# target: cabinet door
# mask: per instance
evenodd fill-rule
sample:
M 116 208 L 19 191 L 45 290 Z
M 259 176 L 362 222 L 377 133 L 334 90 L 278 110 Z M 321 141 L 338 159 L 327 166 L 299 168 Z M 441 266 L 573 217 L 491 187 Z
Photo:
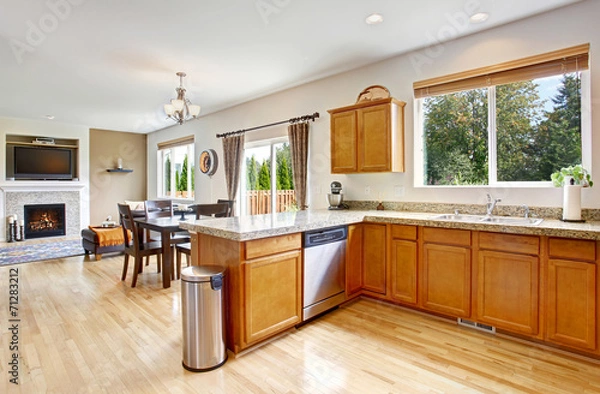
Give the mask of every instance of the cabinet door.
M 356 112 L 352 110 L 345 112 L 337 113 L 331 115 L 331 133 L 330 137 L 331 141 L 331 173 L 344 173 L 357 172 L 358 168 L 357 161 L 357 140 L 356 117 Z
M 596 349 L 596 263 L 591 263 L 554 259 L 550 259 L 548 265 L 547 317 L 547 340 L 558 344 L 591 350 Z
M 391 297 L 395 300 L 404 303 L 416 305 L 417 301 L 417 245 L 415 241 L 393 239 L 391 251 Z
M 539 308 L 539 261 L 538 257 L 510 253 L 489 251 L 479 251 L 477 303 L 477 320 L 500 328 L 527 335 L 534 335 L 538 334 Z
M 365 224 L 363 227 L 363 288 L 365 290 L 386 295 L 386 226 L 377 224 Z
M 363 229 L 362 225 L 350 225 L 348 228 L 348 233 L 346 259 L 346 293 L 348 297 L 358 294 L 362 288 L 362 263 L 363 249 L 362 245 L 363 241 Z
M 374 172 L 391 171 L 391 165 L 392 161 L 391 152 L 391 127 L 390 104 L 383 104 L 370 107 L 362 108 L 357 111 L 358 133 L 358 168 L 359 172 Z
M 301 293 L 301 251 L 293 251 L 247 261 L 243 265 L 244 278 L 245 332 L 244 338 L 247 344 L 262 340 L 271 335 L 284 330 L 293 326 L 301 321 L 302 306 Z
M 432 244 L 423 244 L 423 260 L 420 270 L 421 283 L 420 298 L 421 306 L 425 309 L 456 317 L 469 317 L 471 301 L 471 264 L 470 249 L 462 247 Z

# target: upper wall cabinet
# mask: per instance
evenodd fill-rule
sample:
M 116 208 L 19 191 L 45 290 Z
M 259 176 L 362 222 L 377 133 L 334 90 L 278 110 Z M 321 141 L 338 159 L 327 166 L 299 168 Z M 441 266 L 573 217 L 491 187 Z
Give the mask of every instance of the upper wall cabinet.
M 329 110 L 331 117 L 331 173 L 390 172 L 404 172 L 404 108 L 406 103 L 392 98 L 363 102 L 350 106 Z

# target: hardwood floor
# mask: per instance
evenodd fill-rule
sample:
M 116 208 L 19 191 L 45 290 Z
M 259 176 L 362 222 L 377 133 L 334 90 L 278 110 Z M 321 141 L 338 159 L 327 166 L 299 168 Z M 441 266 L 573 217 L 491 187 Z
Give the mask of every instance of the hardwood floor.
M 478 332 L 396 307 L 365 299 L 354 302 L 236 359 L 230 358 L 222 368 L 206 373 L 190 373 L 181 367 L 180 283 L 163 290 L 155 264 L 151 264 L 139 278 L 137 288 L 129 288 L 131 272 L 126 283 L 119 281 L 123 256 L 105 256 L 98 262 L 82 256 L 0 268 L 0 334 L 0 393 L 246 393 L 569 393 L 600 393 L 600 365 L 598 361 L 570 355 Z M 10 383 L 10 343 L 13 335 L 8 330 L 9 277 L 11 268 L 18 268 L 19 288 L 19 387 Z

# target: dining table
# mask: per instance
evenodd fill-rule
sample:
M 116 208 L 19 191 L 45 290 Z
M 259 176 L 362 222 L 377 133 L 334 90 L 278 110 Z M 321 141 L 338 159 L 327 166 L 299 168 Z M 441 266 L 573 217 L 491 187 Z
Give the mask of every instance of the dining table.
M 171 241 L 171 234 L 185 230 L 179 227 L 182 221 L 194 221 L 195 219 L 194 215 L 183 216 L 177 215 L 176 216 L 155 218 L 150 219 L 142 218 L 136 218 L 135 221 L 140 232 L 144 229 L 155 231 L 161 233 L 162 261 L 162 276 L 163 288 L 169 288 L 171 284 L 171 274 L 173 262 L 173 257 Z

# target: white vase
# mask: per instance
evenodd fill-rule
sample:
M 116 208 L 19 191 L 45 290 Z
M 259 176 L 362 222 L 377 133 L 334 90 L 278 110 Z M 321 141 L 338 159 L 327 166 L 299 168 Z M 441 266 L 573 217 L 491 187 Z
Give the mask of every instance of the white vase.
M 568 221 L 581 221 L 581 193 L 582 185 L 563 185 L 563 220 Z

